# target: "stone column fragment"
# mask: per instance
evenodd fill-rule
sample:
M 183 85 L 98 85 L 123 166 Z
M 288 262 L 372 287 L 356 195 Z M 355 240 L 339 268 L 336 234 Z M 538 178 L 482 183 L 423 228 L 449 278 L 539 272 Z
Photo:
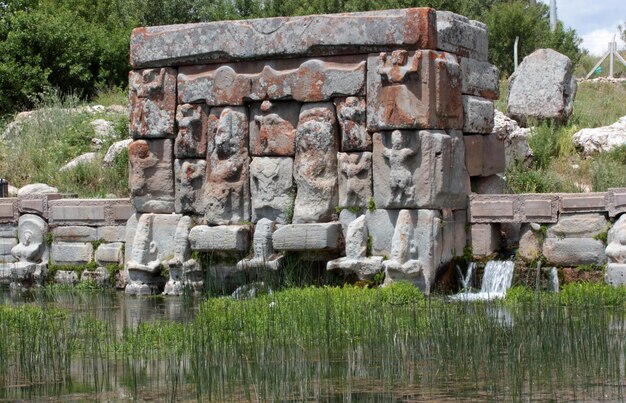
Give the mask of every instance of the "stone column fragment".
M 338 202 L 337 179 L 337 131 L 334 105 L 330 103 L 315 103 L 303 105 L 300 115 L 296 138 L 296 154 L 294 164 L 294 178 L 297 185 L 297 194 L 295 203 L 293 223 L 330 222 Z
M 134 139 L 143 138 L 161 138 L 174 136 L 174 126 L 176 102 L 176 70 L 171 68 L 151 68 L 153 69 L 132 70 L 129 74 L 130 125 L 130 134 Z

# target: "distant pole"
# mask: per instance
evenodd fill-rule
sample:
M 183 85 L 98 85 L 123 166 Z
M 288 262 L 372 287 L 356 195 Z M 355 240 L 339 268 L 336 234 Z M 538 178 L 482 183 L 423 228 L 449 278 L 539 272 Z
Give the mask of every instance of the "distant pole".
M 609 75 L 610 78 L 613 78 L 614 74 L 614 58 L 616 58 L 626 67 L 626 61 L 619 53 L 616 46 L 615 35 L 614 34 L 613 40 L 609 44 L 607 53 L 603 55 L 595 66 L 589 72 L 585 78 L 588 79 L 592 76 L 608 56 L 610 58 Z
M 518 65 L 518 48 L 519 36 L 516 36 L 516 38 L 514 44 L 514 64 L 515 70 L 517 69 Z
M 550 29 L 552 33 L 556 30 L 557 20 L 557 13 L 556 0 L 551 0 L 550 3 Z
M 614 77 L 614 55 L 616 47 L 615 46 L 615 34 L 612 41 L 609 45 L 610 63 L 609 77 L 612 78 Z

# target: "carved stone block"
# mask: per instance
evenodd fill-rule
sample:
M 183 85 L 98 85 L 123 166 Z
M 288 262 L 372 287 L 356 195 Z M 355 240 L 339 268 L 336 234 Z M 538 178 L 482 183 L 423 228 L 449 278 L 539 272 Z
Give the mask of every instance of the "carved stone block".
M 440 208 L 463 209 L 466 205 L 466 198 L 470 190 L 469 176 L 465 167 L 465 153 L 463 139 L 459 132 L 450 132 L 450 135 L 442 131 L 401 131 L 397 130 L 391 133 L 375 133 L 373 158 L 374 174 L 374 196 L 377 208 Z
M 178 126 L 178 132 L 174 146 L 174 151 L 175 157 L 179 159 L 186 158 L 206 158 L 207 148 L 208 117 L 209 107 L 205 105 L 198 105 L 184 104 L 177 107 L 176 118 Z
M 243 105 L 246 101 L 283 100 L 291 99 L 301 102 L 315 102 L 328 101 L 334 97 L 340 96 L 363 95 L 365 87 L 365 59 L 361 56 L 348 56 L 342 57 L 315 59 L 280 59 L 268 62 L 264 61 L 200 66 L 187 66 L 179 68 L 178 85 L 179 103 L 194 103 L 203 102 L 210 106 Z
M 176 70 L 171 68 L 151 68 L 153 69 L 134 70 L 129 73 L 130 123 L 130 134 L 134 139 L 174 137 L 174 128 L 176 101 Z
M 296 129 L 301 106 L 296 102 L 275 102 L 265 101 L 262 103 L 256 103 L 251 106 L 250 115 L 250 153 L 254 156 L 295 156 L 295 145 Z
M 336 107 L 338 121 L 341 133 L 341 151 L 345 152 L 352 151 L 371 151 L 372 146 L 371 135 L 367 130 L 366 123 L 366 103 L 365 98 L 359 97 L 348 97 L 346 98 L 335 98 L 334 102 Z
M 367 127 L 369 131 L 401 129 L 461 129 L 463 125 L 463 102 L 461 92 L 461 72 L 455 56 L 449 53 L 433 51 L 416 51 L 396 50 L 390 53 L 368 56 L 367 109 Z
M 316 224 L 295 224 L 282 226 L 275 231 L 273 235 L 273 246 L 275 250 L 284 251 L 313 251 L 336 250 L 339 248 L 341 239 L 341 225 L 337 223 L 320 223 Z
M 174 211 L 174 181 L 172 144 L 174 140 L 168 139 L 161 140 L 137 140 L 129 145 L 129 159 L 130 165 L 129 184 L 132 201 L 137 212 L 170 213 Z
M 250 225 L 226 225 L 211 227 L 204 225 L 199 225 L 191 228 L 189 235 L 189 241 L 192 250 L 197 251 L 208 251 L 206 252 L 216 251 L 236 253 L 243 253 L 248 251 L 250 235 Z
M 492 64 L 461 56 L 460 61 L 462 72 L 462 93 L 465 94 L 495 100 L 499 99 L 499 84 L 500 74 L 498 68 Z
M 485 24 L 448 11 L 436 11 L 437 29 L 437 48 L 454 53 L 460 56 L 467 57 L 481 61 L 487 61 L 488 55 L 488 39 L 487 28 Z
M 253 246 L 253 252 L 254 254 L 252 258 L 246 258 L 237 263 L 238 269 L 263 269 L 276 270 L 280 268 L 283 256 L 279 254 L 275 253 L 273 246 L 273 234 L 275 230 L 275 222 L 265 218 L 261 218 L 256 224 L 254 233 Z
M 372 152 L 362 152 L 360 153 L 337 153 L 339 186 L 339 207 L 367 207 L 372 196 Z
M 492 101 L 488 99 L 465 95 L 463 97 L 464 118 L 463 131 L 467 133 L 474 133 L 489 134 L 492 132 L 494 125 L 494 106 Z M 504 152 L 502 149 L 502 153 L 504 156 Z
M 175 212 L 199 215 L 203 215 L 205 210 L 203 197 L 204 187 L 206 179 L 206 171 L 207 165 L 205 159 L 176 159 L 174 164 L 175 178 Z
M 250 221 L 249 161 L 248 156 L 248 116 L 245 107 L 228 107 L 224 108 L 212 108 L 209 120 L 207 173 L 206 184 L 203 192 L 204 218 L 208 224 L 236 224 L 242 221 Z
M 294 164 L 294 178 L 298 188 L 295 203 L 293 223 L 324 222 L 330 221 L 338 203 L 337 180 L 337 131 L 334 105 L 330 103 L 306 104 L 302 108 L 297 129 L 296 146 L 296 154 Z
M 292 206 L 294 194 L 292 194 L 293 176 L 293 159 L 285 157 L 254 157 L 250 165 L 250 174 L 251 178 L 250 185 L 252 200 L 252 222 L 256 222 L 262 218 L 266 218 L 281 224 L 286 223 L 286 219 L 285 214 Z

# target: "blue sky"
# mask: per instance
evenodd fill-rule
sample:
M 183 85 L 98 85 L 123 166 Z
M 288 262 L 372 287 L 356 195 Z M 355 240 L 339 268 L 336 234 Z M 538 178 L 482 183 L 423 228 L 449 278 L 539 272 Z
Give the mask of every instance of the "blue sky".
M 582 46 L 590 51 L 590 53 L 595 55 L 600 56 L 607 50 L 609 42 L 617 31 L 617 25 L 626 22 L 626 0 L 557 0 L 557 17 L 568 27 L 575 29 L 577 33 L 583 40 Z M 624 49 L 625 44 L 619 40 L 618 49 Z M 538 0 L 544 3 L 549 4 L 549 0 Z

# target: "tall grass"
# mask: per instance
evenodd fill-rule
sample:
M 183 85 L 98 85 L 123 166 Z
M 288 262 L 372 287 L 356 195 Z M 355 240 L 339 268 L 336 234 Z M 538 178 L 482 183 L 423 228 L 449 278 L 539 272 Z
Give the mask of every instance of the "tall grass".
M 27 395 L 71 393 L 68 378 L 81 390 L 106 399 L 110 390 L 123 391 L 135 399 L 222 401 L 437 400 L 478 398 L 485 400 L 623 400 L 625 396 L 626 290 L 602 285 L 565 287 L 562 296 L 515 291 L 505 302 L 479 303 L 451 303 L 441 299 L 426 299 L 412 287 L 401 283 L 385 289 L 318 287 L 286 290 L 248 300 L 211 298 L 202 303 L 196 318 L 186 323 L 156 322 L 132 325 L 115 319 L 57 313 L 53 324 L 42 319 L 50 308 L 26 307 L 0 309 L 0 398 L 23 398 Z M 19 379 L 11 369 L 17 366 L 21 369 Z M 31 359 L 30 350 L 39 352 Z

